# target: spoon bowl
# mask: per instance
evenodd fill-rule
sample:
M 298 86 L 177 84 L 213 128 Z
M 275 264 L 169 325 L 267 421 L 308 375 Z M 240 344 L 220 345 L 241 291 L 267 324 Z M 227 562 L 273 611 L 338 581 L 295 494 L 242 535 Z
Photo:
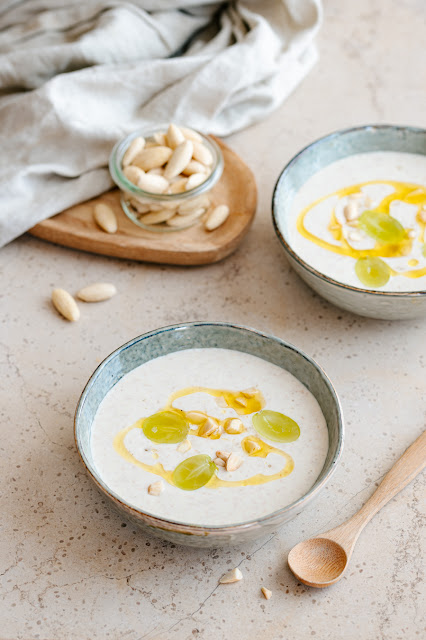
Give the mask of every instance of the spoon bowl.
M 297 544 L 290 552 L 288 559 L 288 563 L 291 570 L 297 579 L 306 585 L 320 588 L 328 586 L 338 581 L 343 574 L 347 566 L 349 559 L 346 552 L 340 544 L 333 540 L 319 537 L 310 539 Z

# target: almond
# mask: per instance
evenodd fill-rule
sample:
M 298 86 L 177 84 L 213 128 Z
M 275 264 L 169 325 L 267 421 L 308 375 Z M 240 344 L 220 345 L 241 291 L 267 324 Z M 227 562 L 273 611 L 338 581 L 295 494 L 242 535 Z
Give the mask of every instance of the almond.
M 213 419 L 209 417 L 207 417 L 207 418 L 204 422 L 200 427 L 198 432 L 198 436 L 205 437 L 207 437 L 214 434 L 214 433 L 219 431 L 219 426 L 217 422 Z
M 231 453 L 231 454 L 226 461 L 226 469 L 228 472 L 232 472 L 238 469 L 241 465 L 243 461 L 237 454 L 233 453 Z
M 170 186 L 168 190 L 168 193 L 175 194 L 184 192 L 186 189 L 187 178 L 181 178 L 170 184 Z
M 161 145 L 163 146 L 167 144 L 165 132 L 157 132 L 153 134 L 152 139 L 156 144 L 157 145 Z
M 239 568 L 236 568 L 229 571 L 222 576 L 219 581 L 220 584 L 226 584 L 233 583 L 239 581 L 243 579 L 243 576 Z
M 148 225 L 152 225 L 159 224 L 168 220 L 175 215 L 175 212 L 172 210 L 163 209 L 165 210 L 153 211 L 139 217 L 139 220 L 144 224 Z
M 191 449 L 192 447 L 191 442 L 188 440 L 190 439 L 187 439 L 182 442 L 181 442 L 177 448 L 177 451 L 184 453 Z
M 158 481 L 153 483 L 149 485 L 148 489 L 148 493 L 151 495 L 156 496 L 160 495 L 164 490 L 164 486 L 162 481 L 160 480 Z
M 193 173 L 188 179 L 185 188 L 186 191 L 190 190 L 195 188 L 204 182 L 207 178 L 206 174 L 204 173 Z
M 179 126 L 180 130 L 183 134 L 185 138 L 189 140 L 198 142 L 202 142 L 203 139 L 201 135 L 197 132 L 190 128 Z
M 185 215 L 178 214 L 173 217 L 167 221 L 167 225 L 178 228 L 189 226 L 191 222 L 195 221 L 197 219 L 203 214 L 205 210 L 203 207 L 197 210 Z
M 216 457 L 220 458 L 226 462 L 230 456 L 231 454 L 231 452 L 218 450 L 217 452 L 216 450 Z
M 225 432 L 229 434 L 237 434 L 242 433 L 245 429 L 243 422 L 240 419 L 236 418 L 229 418 L 225 423 L 224 428 Z
M 127 149 L 123 157 L 122 162 L 122 167 L 124 168 L 131 164 L 133 160 L 140 151 L 142 151 L 145 145 L 145 139 L 140 136 L 133 139 L 133 140 Z
M 213 161 L 213 157 L 209 149 L 201 142 L 193 142 L 193 148 L 192 157 L 196 160 L 200 162 L 205 165 L 212 165 Z
M 206 195 L 200 195 L 189 200 L 179 205 L 179 213 L 184 214 L 188 213 L 201 207 L 208 207 L 210 203 L 209 197 Z
M 248 388 L 241 391 L 242 395 L 246 396 L 248 398 L 254 397 L 255 396 L 257 392 L 257 388 L 253 387 L 249 388 Z
M 57 311 L 67 320 L 71 322 L 79 321 L 80 316 L 80 312 L 76 302 L 72 296 L 65 290 L 61 288 L 57 288 L 52 291 L 52 302 Z
M 175 124 L 171 123 L 167 131 L 166 136 L 166 140 L 168 145 L 171 149 L 175 149 L 180 144 L 185 141 L 185 137 L 181 130 Z
M 226 205 L 219 205 L 212 210 L 209 214 L 205 223 L 206 230 L 211 231 L 217 228 L 225 222 L 229 215 L 229 207 Z
M 189 422 L 193 424 L 199 424 L 203 423 L 206 419 L 207 416 L 204 413 L 195 411 L 191 411 L 186 413 L 186 417 Z
M 261 587 L 261 591 L 265 599 L 269 600 L 272 596 L 272 591 L 264 587 Z
M 248 455 L 252 455 L 261 450 L 261 446 L 256 441 L 249 438 L 244 441 L 244 448 Z
M 183 174 L 187 175 L 191 175 L 197 173 L 206 173 L 208 172 L 208 168 L 206 166 L 199 162 L 194 160 L 191 160 L 182 172 Z
M 103 203 L 97 203 L 94 208 L 94 217 L 95 221 L 101 229 L 107 233 L 115 233 L 118 227 L 117 220 L 114 211 L 107 205 Z
M 225 461 L 223 459 L 219 458 L 216 458 L 212 461 L 217 465 L 215 466 L 221 467 L 225 467 Z
M 359 211 L 357 206 L 354 202 L 350 202 L 344 206 L 343 211 L 346 221 L 352 221 L 359 217 Z
M 135 185 L 137 185 L 139 181 L 140 178 L 144 175 L 146 175 L 144 173 L 140 168 L 133 165 L 129 165 L 123 169 L 123 173 L 127 180 L 128 180 Z
M 190 140 L 186 140 L 176 147 L 171 156 L 165 168 L 164 176 L 168 179 L 178 176 L 188 164 L 192 158 L 193 148 L 193 144 Z
M 85 287 L 78 291 L 77 296 L 80 300 L 87 302 L 98 302 L 103 301 L 109 299 L 114 296 L 117 292 L 116 288 L 113 284 L 109 283 L 95 283 Z
M 145 171 L 163 166 L 170 158 L 173 152 L 168 146 L 157 146 L 152 148 L 144 149 L 138 153 L 134 159 L 133 158 L 132 166 L 136 166 Z
M 207 210 L 203 207 L 201 207 L 193 211 L 182 213 L 179 209 L 177 213 L 182 217 L 185 217 L 186 219 L 191 218 L 196 218 L 202 215 Z
M 137 186 L 143 190 L 152 193 L 164 193 L 167 189 L 169 185 L 168 181 L 163 176 L 148 174 L 144 173 L 138 180 Z

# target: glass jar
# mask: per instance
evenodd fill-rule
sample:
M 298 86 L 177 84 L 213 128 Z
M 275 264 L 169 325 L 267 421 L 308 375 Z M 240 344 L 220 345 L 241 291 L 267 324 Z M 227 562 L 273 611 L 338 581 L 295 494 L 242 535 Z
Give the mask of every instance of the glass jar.
M 144 229 L 155 232 L 165 232 L 180 231 L 198 223 L 201 218 L 194 218 L 189 215 L 182 215 L 182 226 L 170 226 L 165 222 L 158 224 L 145 224 L 142 220 L 146 213 L 163 210 L 174 210 L 177 214 L 179 207 L 190 209 L 192 204 L 203 203 L 207 210 L 210 201 L 209 194 L 211 190 L 221 177 L 224 166 L 224 160 L 220 147 L 213 139 L 198 132 L 202 142 L 212 154 L 213 160 L 210 173 L 204 182 L 189 190 L 174 194 L 164 193 L 160 194 L 145 191 L 128 180 L 123 173 L 122 160 L 125 153 L 132 141 L 137 137 L 142 136 L 147 142 L 153 139 L 154 134 L 167 131 L 169 125 L 159 125 L 154 128 L 145 128 L 134 132 L 116 143 L 111 153 L 109 161 L 109 168 L 112 178 L 121 191 L 121 205 L 124 212 L 132 222 Z

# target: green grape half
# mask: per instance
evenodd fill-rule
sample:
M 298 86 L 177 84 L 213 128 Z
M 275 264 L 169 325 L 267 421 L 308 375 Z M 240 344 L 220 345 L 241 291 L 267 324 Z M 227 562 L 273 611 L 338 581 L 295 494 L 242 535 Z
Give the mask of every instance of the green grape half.
M 268 410 L 263 410 L 253 416 L 252 421 L 254 427 L 259 434 L 270 440 L 278 442 L 291 442 L 297 440 L 300 435 L 300 429 L 297 423 L 289 417 L 279 412 Z
M 217 468 L 212 459 L 207 454 L 199 454 L 186 459 L 177 466 L 173 473 L 173 482 L 178 488 L 189 491 L 198 489 L 207 484 L 214 474 Z
M 172 410 L 170 411 L 161 411 L 150 416 L 143 421 L 142 429 L 147 438 L 156 443 L 169 444 L 179 443 L 185 439 L 189 430 L 189 424 L 182 412 Z
M 358 259 L 355 264 L 355 271 L 357 276 L 361 282 L 368 287 L 377 288 L 383 287 L 389 280 L 391 273 L 391 269 L 383 260 L 377 257 L 364 257 Z
M 404 227 L 400 223 L 400 222 L 391 216 L 386 214 L 370 210 L 366 210 L 359 216 L 359 226 L 369 235 L 375 239 L 383 243 L 397 243 L 404 239 L 405 233 Z

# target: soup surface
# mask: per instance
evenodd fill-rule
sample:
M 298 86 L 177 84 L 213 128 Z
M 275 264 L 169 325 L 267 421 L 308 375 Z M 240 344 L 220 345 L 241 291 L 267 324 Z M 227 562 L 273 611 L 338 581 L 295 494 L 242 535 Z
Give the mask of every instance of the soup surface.
M 325 419 L 315 398 L 294 376 L 279 367 L 254 356 L 238 351 L 214 348 L 182 350 L 147 362 L 123 377 L 108 393 L 98 409 L 92 428 L 91 446 L 96 467 L 105 484 L 130 505 L 156 516 L 184 523 L 210 525 L 235 524 L 269 514 L 300 498 L 311 488 L 322 469 L 328 451 L 328 432 Z M 239 465 L 234 471 L 219 465 L 218 452 L 232 454 Z M 164 490 L 158 495 L 148 494 L 148 487 L 160 480 Z

